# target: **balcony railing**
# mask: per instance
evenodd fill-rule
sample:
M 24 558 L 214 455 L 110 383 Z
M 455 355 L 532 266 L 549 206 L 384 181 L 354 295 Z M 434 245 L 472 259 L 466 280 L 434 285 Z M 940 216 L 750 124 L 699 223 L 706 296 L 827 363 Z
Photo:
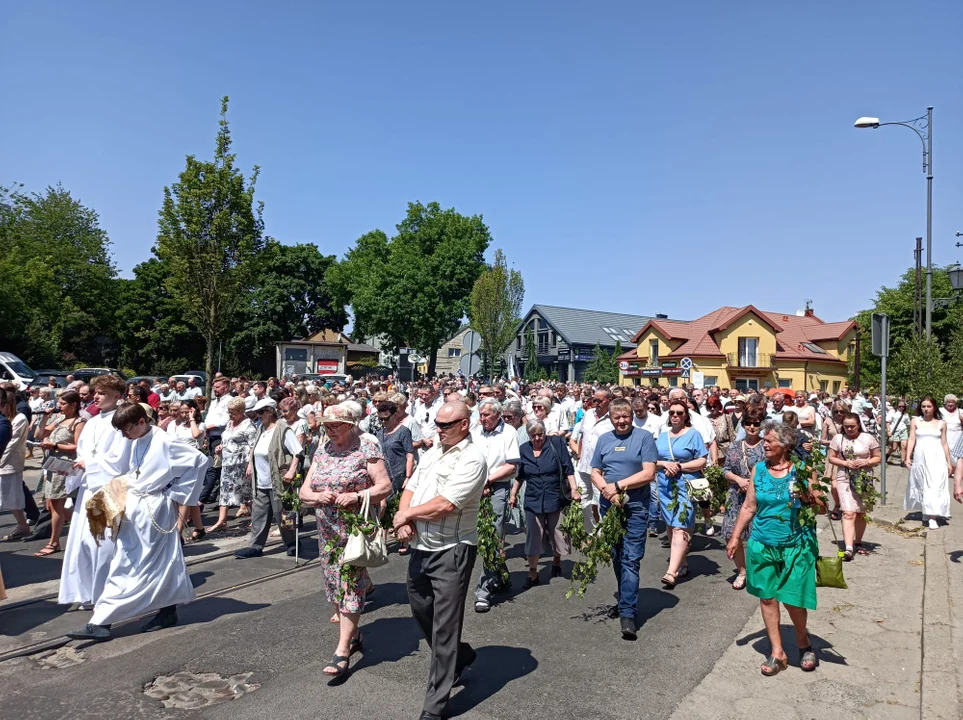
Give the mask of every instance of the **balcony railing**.
M 768 353 L 756 353 L 753 355 L 744 355 L 742 356 L 738 353 L 729 353 L 727 359 L 729 367 L 756 368 L 766 369 L 775 367 L 775 355 Z

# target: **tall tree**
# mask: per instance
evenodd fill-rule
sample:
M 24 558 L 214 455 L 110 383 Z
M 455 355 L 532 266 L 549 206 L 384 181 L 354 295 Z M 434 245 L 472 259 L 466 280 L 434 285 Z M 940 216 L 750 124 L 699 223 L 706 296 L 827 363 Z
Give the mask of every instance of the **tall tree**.
M 931 394 L 941 405 L 944 395 L 956 387 L 956 378 L 951 375 L 950 368 L 943 357 L 940 345 L 933 339 L 929 343 L 923 338 L 912 336 L 900 342 L 888 365 L 888 392 L 907 397 L 914 401 Z
M 397 234 L 389 240 L 384 232 L 375 230 L 361 237 L 340 263 L 329 271 L 329 281 L 337 300 L 351 305 L 356 336 L 379 335 L 394 349 L 408 345 L 413 346 L 429 358 L 428 374 L 434 374 L 438 349 L 442 342 L 456 333 L 469 310 L 471 288 L 485 268 L 483 255 L 491 240 L 490 232 L 480 215 L 464 216 L 452 209 L 443 210 L 437 202 L 427 204 L 409 203 L 406 217 L 397 227 Z
M 119 334 L 121 367 L 136 369 L 140 373 L 169 376 L 182 373 L 203 363 L 206 345 L 203 338 L 186 319 L 184 311 L 168 290 L 171 274 L 170 266 L 166 261 L 153 257 L 133 267 L 133 279 L 123 279 L 118 282 L 119 306 L 116 313 L 116 326 L 123 329 Z
M 618 362 L 616 358 L 621 354 L 621 344 L 617 343 L 616 354 L 611 354 L 605 350 L 597 343 L 593 352 L 594 357 L 587 365 L 583 375 L 583 380 L 590 383 L 611 384 L 618 382 Z
M 184 310 L 185 316 L 206 341 L 205 366 L 210 384 L 214 354 L 229 325 L 251 288 L 259 256 L 265 245 L 262 201 L 254 207 L 254 195 L 259 168 L 256 164 L 248 181 L 235 164 L 227 114 L 229 98 L 225 96 L 221 102 L 221 116 L 213 161 L 202 161 L 190 154 L 186 159 L 186 168 L 172 186 L 164 188 L 164 200 L 159 216 L 156 250 L 158 257 L 170 264 L 171 274 L 166 287 Z
M 109 254 L 109 238 L 99 224 L 98 214 L 75 199 L 61 185 L 46 188 L 45 193 L 24 193 L 20 187 L 0 189 L 0 342 L 30 363 L 49 367 L 73 366 L 79 361 L 102 363 L 115 361 L 112 318 L 116 303 L 115 287 L 116 271 Z
M 348 320 L 344 305 L 334 302 L 325 279 L 328 269 L 336 263 L 335 255 L 322 255 L 315 244 L 283 245 L 273 241 L 267 244 L 257 283 L 249 297 L 249 302 L 239 313 L 236 331 L 228 342 L 230 354 L 240 363 L 239 369 L 250 370 L 262 376 L 271 375 L 275 372 L 275 343 L 309 336 L 323 329 L 342 330 Z
M 530 324 L 525 335 L 525 355 L 523 377 L 526 381 L 531 382 L 538 380 L 539 368 L 539 364 L 537 358 L 537 350 L 535 336 Z
M 481 336 L 483 355 L 485 360 L 484 377 L 489 377 L 490 363 L 496 362 L 515 337 L 516 329 L 520 321 L 521 310 L 524 297 L 524 282 L 520 271 L 508 268 L 503 251 L 497 248 L 493 264 L 475 281 L 471 296 L 471 326 Z

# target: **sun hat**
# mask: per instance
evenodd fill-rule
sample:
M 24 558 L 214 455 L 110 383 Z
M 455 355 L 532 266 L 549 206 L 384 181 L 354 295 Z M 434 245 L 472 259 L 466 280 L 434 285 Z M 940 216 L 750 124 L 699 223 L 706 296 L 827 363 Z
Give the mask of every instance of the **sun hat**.
M 322 424 L 343 423 L 357 425 L 360 419 L 360 410 L 355 403 L 344 402 L 336 405 L 331 405 L 325 408 L 321 420 Z M 350 406 L 355 404 L 355 408 Z
M 264 409 L 270 408 L 271 410 L 276 409 L 277 403 L 272 399 L 268 397 L 265 397 L 255 403 L 251 411 L 257 413 Z
M 249 413 L 254 411 L 254 407 L 257 401 L 257 400 L 252 394 L 244 398 L 245 406 L 245 412 Z

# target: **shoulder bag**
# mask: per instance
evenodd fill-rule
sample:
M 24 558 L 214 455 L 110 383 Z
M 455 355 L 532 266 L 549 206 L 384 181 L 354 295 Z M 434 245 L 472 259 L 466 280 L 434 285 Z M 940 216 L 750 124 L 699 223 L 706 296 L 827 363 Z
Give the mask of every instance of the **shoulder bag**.
M 685 480 L 687 485 L 690 498 L 694 501 L 699 502 L 711 502 L 713 495 L 710 485 L 709 480 L 703 476 Z M 671 435 L 667 433 L 666 438 L 670 456 L 673 462 L 678 462 L 674 456 L 672 440 Z
M 844 553 L 837 549 L 837 553 L 836 557 L 831 557 L 819 556 L 816 561 L 816 583 L 817 587 L 830 587 L 842 589 L 848 588 L 843 575 L 843 561 Z M 834 546 L 838 548 L 838 538 L 836 534 L 832 520 L 830 520 L 829 524 L 834 537 Z
M 365 533 L 359 528 L 350 534 L 342 554 L 342 564 L 350 565 L 354 567 L 377 567 L 388 563 L 387 549 L 384 538 L 377 515 L 371 506 L 369 490 L 364 490 L 360 513 L 366 527 L 370 528 L 370 533 Z

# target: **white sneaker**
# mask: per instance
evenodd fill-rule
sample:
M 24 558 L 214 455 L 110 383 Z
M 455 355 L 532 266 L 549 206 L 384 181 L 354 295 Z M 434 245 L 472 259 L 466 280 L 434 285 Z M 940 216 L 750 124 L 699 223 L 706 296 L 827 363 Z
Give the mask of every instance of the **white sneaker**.
M 714 526 L 710 523 L 706 523 L 705 530 L 704 534 L 709 537 L 714 536 L 715 532 Z
M 930 529 L 934 529 L 934 530 L 939 528 L 939 524 L 938 523 L 934 518 L 930 518 L 928 522 L 928 528 Z

